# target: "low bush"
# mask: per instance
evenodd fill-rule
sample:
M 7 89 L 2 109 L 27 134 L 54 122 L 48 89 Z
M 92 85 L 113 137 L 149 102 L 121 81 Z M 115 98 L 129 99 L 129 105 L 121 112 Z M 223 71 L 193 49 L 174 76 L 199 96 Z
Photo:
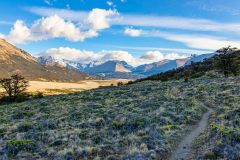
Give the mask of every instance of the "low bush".
M 24 123 L 20 124 L 17 128 L 17 131 L 20 132 L 26 132 L 32 129 L 33 129 L 33 124 L 29 123 Z
M 28 118 L 34 115 L 34 113 L 30 111 L 26 111 L 18 110 L 20 111 L 16 111 L 12 116 L 13 119 L 19 119 Z
M 43 93 L 41 92 L 37 92 L 34 96 L 34 98 L 39 98 L 39 99 L 44 97 Z
M 30 140 L 10 140 L 12 141 L 8 141 L 6 145 L 6 153 L 9 155 L 15 155 L 19 152 L 21 151 L 32 152 L 36 151 L 37 147 L 37 145 L 34 141 Z

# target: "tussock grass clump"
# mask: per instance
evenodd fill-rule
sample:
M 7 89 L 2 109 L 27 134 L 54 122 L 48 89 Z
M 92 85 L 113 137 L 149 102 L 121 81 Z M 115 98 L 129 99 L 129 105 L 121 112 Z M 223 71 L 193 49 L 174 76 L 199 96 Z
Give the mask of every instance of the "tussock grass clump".
M 8 141 L 6 144 L 6 152 L 8 155 L 12 155 L 12 156 L 17 154 L 18 152 L 22 151 L 33 152 L 37 149 L 37 145 L 34 141 L 30 140 L 10 140 L 12 141 Z

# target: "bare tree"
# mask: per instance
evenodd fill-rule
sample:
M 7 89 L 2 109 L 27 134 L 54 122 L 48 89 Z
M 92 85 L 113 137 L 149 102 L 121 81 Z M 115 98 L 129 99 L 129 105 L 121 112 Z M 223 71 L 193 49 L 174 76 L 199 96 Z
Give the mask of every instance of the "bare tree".
M 0 80 L 0 83 L 1 85 L 5 90 L 7 94 L 10 99 L 15 99 L 18 95 L 26 90 L 29 85 L 29 82 L 22 76 L 18 74 L 15 74 L 10 77 L 12 78 L 5 78 Z

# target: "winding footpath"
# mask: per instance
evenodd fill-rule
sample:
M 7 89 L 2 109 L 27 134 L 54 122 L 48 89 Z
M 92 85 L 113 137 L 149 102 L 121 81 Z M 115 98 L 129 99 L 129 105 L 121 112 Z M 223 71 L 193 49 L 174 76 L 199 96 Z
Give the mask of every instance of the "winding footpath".
M 170 158 L 170 160 L 187 160 L 188 157 L 191 152 L 192 144 L 195 139 L 196 138 L 207 128 L 209 116 L 213 113 L 213 110 L 210 108 L 206 107 L 206 108 L 208 111 L 203 115 L 201 120 L 198 122 L 197 127 L 193 130 L 187 135 L 186 135 L 177 147 Z

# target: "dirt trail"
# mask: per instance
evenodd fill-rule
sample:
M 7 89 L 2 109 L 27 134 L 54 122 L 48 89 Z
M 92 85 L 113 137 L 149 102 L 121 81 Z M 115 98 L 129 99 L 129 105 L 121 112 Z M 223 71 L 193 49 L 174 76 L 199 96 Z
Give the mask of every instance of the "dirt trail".
M 207 111 L 208 110 L 202 117 L 202 118 L 198 123 L 197 127 L 191 131 L 188 135 L 185 136 L 176 149 L 173 153 L 171 157 L 170 156 L 170 160 L 187 160 L 189 155 L 191 152 L 192 144 L 195 138 L 196 138 L 207 128 L 208 122 L 209 117 L 213 111 L 211 108 L 206 107 Z

